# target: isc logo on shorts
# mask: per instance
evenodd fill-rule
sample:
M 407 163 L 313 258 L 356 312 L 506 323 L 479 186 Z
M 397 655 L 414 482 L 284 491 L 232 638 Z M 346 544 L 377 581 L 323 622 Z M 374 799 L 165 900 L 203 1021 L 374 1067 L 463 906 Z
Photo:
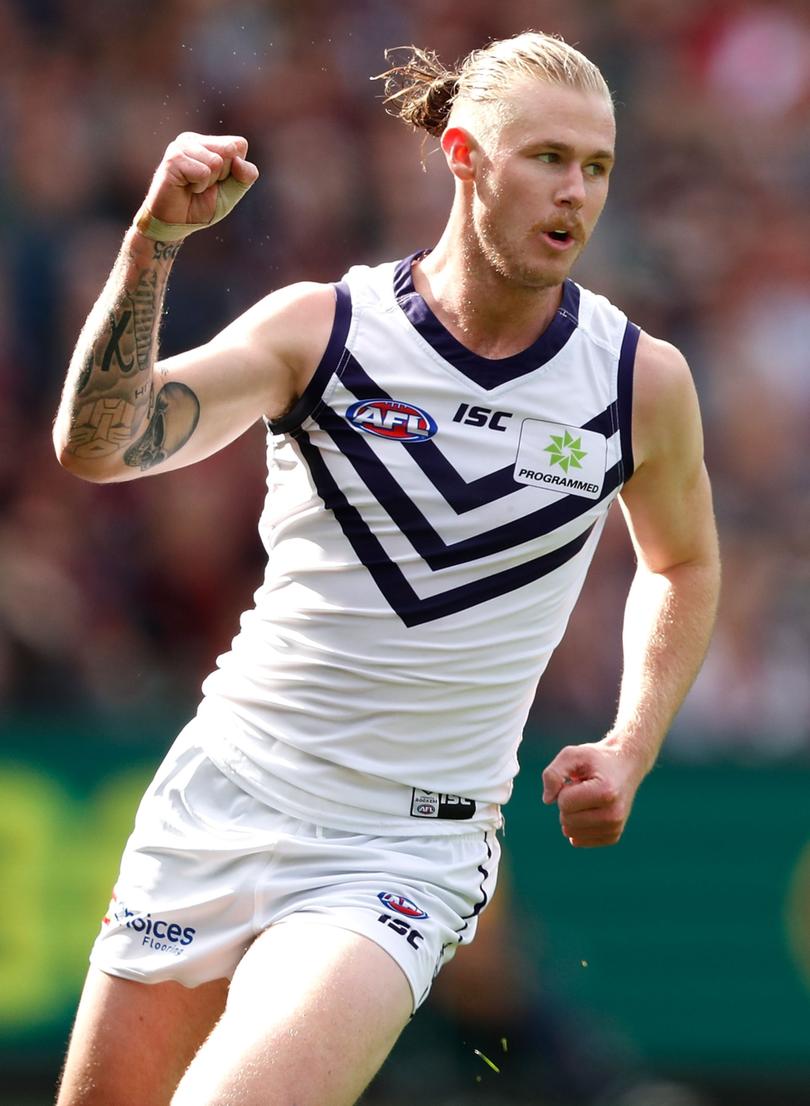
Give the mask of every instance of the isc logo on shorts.
M 388 909 L 411 919 L 424 919 L 428 917 L 427 913 L 411 900 L 400 894 L 385 891 L 379 893 L 377 897 Z
M 410 813 L 412 817 L 463 820 L 471 819 L 476 811 L 476 804 L 474 800 L 454 795 L 434 793 L 415 788 L 412 791 L 412 799 Z
M 433 437 L 437 431 L 437 424 L 427 412 L 406 402 L 385 398 L 361 401 L 350 406 L 346 413 L 346 419 L 359 429 L 376 436 L 403 442 L 414 442 L 427 440 Z

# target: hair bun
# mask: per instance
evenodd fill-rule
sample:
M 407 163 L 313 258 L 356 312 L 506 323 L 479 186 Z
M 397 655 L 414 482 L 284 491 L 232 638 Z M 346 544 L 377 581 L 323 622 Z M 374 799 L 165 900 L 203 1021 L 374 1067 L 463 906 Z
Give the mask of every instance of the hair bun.
M 398 50 L 410 50 L 410 56 L 401 64 L 395 65 L 385 72 L 371 79 L 381 79 L 385 80 L 383 101 L 389 114 L 396 116 L 417 129 L 422 129 L 435 136 L 441 135 L 447 123 L 453 101 L 457 93 L 459 75 L 445 67 L 434 53 L 412 46 L 393 48 L 385 51 L 386 60 L 391 61 Z

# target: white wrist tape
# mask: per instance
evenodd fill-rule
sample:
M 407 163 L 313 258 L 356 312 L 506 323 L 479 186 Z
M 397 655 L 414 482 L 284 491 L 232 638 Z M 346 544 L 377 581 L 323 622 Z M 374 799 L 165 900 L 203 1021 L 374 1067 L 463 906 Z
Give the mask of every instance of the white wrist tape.
M 134 225 L 141 234 L 148 238 L 163 242 L 178 242 L 194 232 L 213 225 L 224 218 L 249 189 L 250 185 L 244 184 L 230 176 L 218 184 L 216 204 L 214 214 L 208 223 L 186 224 L 178 224 L 166 223 L 154 217 L 145 204 L 140 209 L 135 219 Z

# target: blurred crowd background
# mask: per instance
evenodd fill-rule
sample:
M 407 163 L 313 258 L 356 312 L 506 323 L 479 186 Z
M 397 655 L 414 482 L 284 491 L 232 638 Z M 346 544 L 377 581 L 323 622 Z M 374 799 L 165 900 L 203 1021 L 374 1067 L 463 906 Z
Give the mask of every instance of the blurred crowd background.
M 680 346 L 691 363 L 701 399 L 725 565 L 725 583 L 717 631 L 708 659 L 665 748 L 670 763 L 810 762 L 810 90 L 810 6 L 806 0 L 307 0 L 0 0 L 0 126 L 5 137 L 0 182 L 0 698 L 5 718 L 93 719 L 113 736 L 122 719 L 193 712 L 201 681 L 235 633 L 264 567 L 255 526 L 263 494 L 263 433 L 258 426 L 216 458 L 174 475 L 115 486 L 88 485 L 60 471 L 51 449 L 50 428 L 70 352 L 165 146 L 181 130 L 244 134 L 263 176 L 229 220 L 188 240 L 172 275 L 161 342 L 165 355 L 201 343 L 266 292 L 298 279 L 337 280 L 350 264 L 395 258 L 436 242 L 449 207 L 452 186 L 437 147 L 387 115 L 372 76 L 385 68 L 384 48 L 412 43 L 435 50 L 448 65 L 488 40 L 532 28 L 560 33 L 600 65 L 616 95 L 619 157 L 607 210 L 574 278 L 617 303 L 643 328 Z M 611 721 L 620 667 L 620 620 L 633 560 L 621 518 L 609 525 L 584 595 L 537 698 L 527 746 L 598 735 Z
M 373 75 L 385 68 L 384 48 L 412 42 L 435 49 L 448 64 L 485 41 L 531 27 L 559 32 L 600 64 L 617 99 L 619 160 L 603 222 L 574 276 L 623 307 L 643 328 L 680 346 L 691 362 L 700 393 L 724 551 L 726 581 L 719 624 L 708 662 L 669 742 L 668 755 L 696 758 L 806 755 L 810 747 L 810 465 L 810 8 L 805 0 L 503 0 L 411 0 L 406 4 L 321 0 L 164 0 L 155 11 L 129 0 L 5 0 L 0 3 L 0 122 L 5 139 L 0 174 L 0 498 L 0 699 L 7 709 L 98 712 L 145 709 L 166 698 L 193 703 L 200 681 L 232 636 L 262 572 L 254 522 L 263 491 L 260 428 L 213 462 L 170 478 L 111 488 L 84 485 L 57 469 L 48 433 L 72 345 L 166 144 L 180 131 L 244 133 L 263 175 L 247 202 L 215 232 L 197 235 L 185 247 L 171 282 L 161 348 L 167 354 L 202 342 L 267 291 L 298 279 L 336 280 L 350 263 L 398 257 L 437 240 L 452 192 L 437 148 L 385 114 Z M 538 699 L 534 721 L 553 734 L 608 725 L 619 667 L 618 621 L 631 563 L 621 524 L 610 529 L 585 597 Z
M 147 707 L 164 697 L 192 701 L 204 675 L 233 635 L 262 571 L 254 522 L 263 490 L 260 429 L 214 461 L 171 478 L 111 488 L 84 485 L 57 469 L 48 432 L 72 346 L 166 143 L 180 130 L 245 134 L 263 176 L 245 204 L 218 231 L 189 240 L 172 277 L 163 332 L 165 354 L 200 343 L 267 291 L 298 279 L 336 280 L 350 263 L 401 256 L 436 241 L 451 198 L 450 180 L 435 146 L 387 115 L 371 76 L 385 68 L 384 48 L 412 42 L 432 48 L 449 64 L 486 40 L 532 27 L 559 32 L 600 64 L 617 99 L 619 160 L 603 222 L 574 276 L 623 307 L 644 328 L 679 345 L 691 362 L 700 393 L 725 559 L 724 601 L 711 654 L 667 747 L 671 757 L 774 757 L 810 751 L 810 465 L 810 9 L 805 0 L 591 0 L 411 0 L 406 4 L 321 0 L 163 0 L 156 15 L 131 0 L 7 0 L 0 4 L 0 120 L 6 139 L 0 174 L 0 426 L 2 430 L 0 554 L 0 699 L 8 708 L 106 712 Z M 534 716 L 542 731 L 585 730 L 609 723 L 619 666 L 618 623 L 630 564 L 623 527 L 613 525 L 565 644 L 544 683 Z

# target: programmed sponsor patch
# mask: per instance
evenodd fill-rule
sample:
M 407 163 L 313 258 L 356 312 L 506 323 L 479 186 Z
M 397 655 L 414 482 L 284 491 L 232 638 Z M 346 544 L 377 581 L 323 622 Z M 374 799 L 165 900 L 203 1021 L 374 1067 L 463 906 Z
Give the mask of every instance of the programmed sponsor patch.
M 516 482 L 542 488 L 565 495 L 573 495 L 595 500 L 600 498 L 604 482 L 607 452 L 607 440 L 602 434 L 575 427 L 533 419 L 524 419 L 522 425 L 517 457 L 513 474 Z

